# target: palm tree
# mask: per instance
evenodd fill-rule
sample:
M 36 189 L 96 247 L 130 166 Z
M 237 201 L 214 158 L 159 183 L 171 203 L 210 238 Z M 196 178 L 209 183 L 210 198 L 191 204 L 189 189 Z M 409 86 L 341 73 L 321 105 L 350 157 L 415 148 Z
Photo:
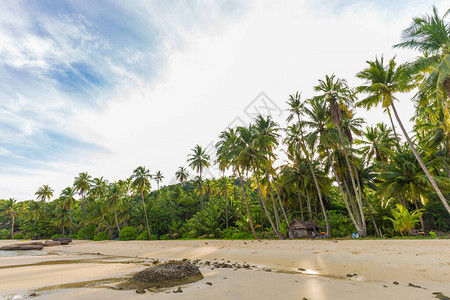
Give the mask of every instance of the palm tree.
M 134 170 L 132 175 L 131 178 L 134 179 L 132 183 L 132 185 L 134 188 L 137 194 L 140 194 L 145 215 L 147 228 L 148 232 L 148 236 L 149 240 L 151 238 L 151 234 L 149 224 L 147 212 L 145 205 L 144 198 L 144 194 L 148 192 L 151 188 L 150 181 L 151 176 L 149 172 L 150 171 L 145 168 L 146 167 L 140 166 Z
M 413 22 L 408 28 L 403 31 L 401 43 L 394 45 L 394 48 L 406 48 L 418 50 L 427 55 L 418 58 L 413 62 L 407 65 L 407 68 L 410 73 L 424 72 L 428 74 L 424 76 L 420 85 L 419 94 L 424 94 L 433 93 L 439 101 L 450 98 L 450 24 L 445 20 L 450 10 L 445 13 L 441 19 L 438 14 L 437 8 L 434 5 L 432 15 L 426 15 L 422 17 L 413 18 Z
M 68 210 L 69 214 L 69 234 L 72 234 L 72 209 L 75 203 L 75 197 L 74 199 L 75 191 L 71 188 L 73 187 L 66 187 L 61 193 L 60 198 L 63 202 L 63 206 Z
M 316 187 L 323 215 L 325 220 L 327 232 L 327 238 L 331 238 L 331 230 L 322 197 L 322 193 L 310 158 L 310 154 L 306 147 L 304 134 L 303 133 L 303 124 L 301 118 L 304 108 L 304 102 L 301 102 L 301 96 L 298 92 L 294 95 L 290 95 L 289 101 L 285 102 L 290 106 L 288 110 L 290 113 L 286 121 L 290 122 L 296 115 L 298 123 L 297 122 L 298 127 L 292 127 L 294 133 L 291 137 L 295 138 L 294 144 L 296 148 L 300 147 L 304 154 L 314 180 L 315 187 Z
M 199 174 L 200 182 L 202 181 L 202 174 L 204 169 L 209 167 L 210 165 L 209 161 L 210 157 L 209 155 L 205 153 L 201 146 L 197 145 L 191 150 L 194 153 L 189 154 L 187 162 L 188 162 L 190 167 Z M 201 186 L 200 190 L 201 204 L 201 211 L 203 211 L 203 189 Z
M 86 172 L 81 172 L 83 173 L 79 173 L 78 177 L 76 177 L 73 185 L 74 187 L 75 192 L 78 192 L 82 199 L 82 206 L 84 213 L 84 222 L 86 223 L 87 212 L 86 210 L 85 195 L 88 190 L 89 190 L 91 182 L 91 176 Z
M 375 126 L 371 126 L 367 127 L 363 135 L 365 139 L 359 139 L 355 140 L 355 144 L 361 145 L 359 152 L 364 159 L 368 166 L 373 159 L 378 162 L 382 161 L 387 162 L 389 154 L 394 147 L 395 138 L 392 135 L 391 130 L 383 123 L 379 123 Z
M 390 220 L 393 224 L 395 230 L 399 232 L 403 237 L 403 232 L 406 231 L 411 234 L 412 230 L 417 223 L 419 223 L 419 220 L 423 214 L 422 210 L 416 210 L 411 214 L 405 207 L 400 204 L 396 204 L 398 210 L 392 209 L 391 212 L 394 217 L 394 219 L 387 217 L 384 219 Z
M 157 185 L 157 189 L 159 192 L 159 186 L 162 181 L 164 177 L 161 171 L 157 171 L 155 175 L 154 174 L 153 179 L 156 181 Z
M 345 79 L 338 78 L 337 79 L 333 73 L 331 76 L 326 75 L 324 80 L 319 80 L 319 85 L 315 86 L 313 90 L 323 93 L 316 97 L 321 100 L 325 100 L 329 105 L 329 111 L 332 123 L 335 125 L 338 131 L 340 141 L 344 156 L 349 172 L 354 193 L 359 206 L 362 225 L 363 236 L 365 236 L 366 228 L 365 217 L 364 217 L 362 197 L 362 191 L 358 177 L 357 170 L 355 165 L 350 163 L 346 147 L 346 141 L 344 141 L 343 135 L 341 130 L 343 117 L 342 112 L 343 110 L 347 110 L 348 105 L 352 103 L 354 99 L 354 94 L 350 89 Z M 351 153 L 351 146 L 350 148 L 350 155 Z
M 44 212 L 44 219 L 46 215 L 45 205 L 46 201 L 50 199 L 53 195 L 54 190 L 47 185 L 43 185 L 43 186 L 39 188 L 35 195 L 37 195 L 37 200 L 41 200 L 43 204 Z
M 14 230 L 15 218 L 19 210 L 18 204 L 16 199 L 12 198 L 7 199 L 3 202 L 1 207 L 1 211 L 5 212 L 8 217 L 9 217 L 11 224 L 11 239 L 13 239 L 14 234 Z
M 259 239 L 254 227 L 248 203 L 247 194 L 244 183 L 242 173 L 245 170 L 241 163 L 238 159 L 239 153 L 239 146 L 240 140 L 237 133 L 235 129 L 228 128 L 227 130 L 222 132 L 220 135 L 221 140 L 216 144 L 218 160 L 221 161 L 228 162 L 229 165 L 233 167 L 233 172 L 238 174 L 241 186 L 243 192 L 243 196 L 245 203 L 248 220 L 250 227 L 255 239 Z
M 177 180 L 179 180 L 181 184 L 182 183 L 187 180 L 189 176 L 189 172 L 187 171 L 185 167 L 180 166 L 178 170 L 176 171 L 175 175 Z
M 368 61 L 369 67 L 357 74 L 357 77 L 365 80 L 365 85 L 358 87 L 358 91 L 371 94 L 366 98 L 360 101 L 362 107 L 370 107 L 369 104 L 374 105 L 381 103 L 383 107 L 391 107 L 399 125 L 413 153 L 444 206 L 450 215 L 450 207 L 429 171 L 417 151 L 403 125 L 398 115 L 394 102 L 398 98 L 394 97 L 394 93 L 407 91 L 412 89 L 413 85 L 409 82 L 409 77 L 405 75 L 404 66 L 396 67 L 395 59 L 391 59 L 388 66 L 384 66 L 382 56 L 381 60 Z
M 114 211 L 114 215 L 117 228 L 120 234 L 120 228 L 118 220 L 117 210 L 121 205 L 123 193 L 124 192 L 123 187 L 120 183 L 116 182 L 109 186 L 109 195 L 107 203 L 108 204 L 108 208 L 113 210 Z

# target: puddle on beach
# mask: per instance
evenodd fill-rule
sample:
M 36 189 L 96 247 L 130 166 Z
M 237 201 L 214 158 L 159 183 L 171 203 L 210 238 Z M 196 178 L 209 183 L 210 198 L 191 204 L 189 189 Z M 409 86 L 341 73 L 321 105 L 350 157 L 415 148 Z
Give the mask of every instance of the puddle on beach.
M 29 256 L 44 255 L 48 254 L 47 252 L 38 250 L 34 250 L 18 251 L 8 251 L 0 250 L 0 257 L 5 257 L 24 256 Z

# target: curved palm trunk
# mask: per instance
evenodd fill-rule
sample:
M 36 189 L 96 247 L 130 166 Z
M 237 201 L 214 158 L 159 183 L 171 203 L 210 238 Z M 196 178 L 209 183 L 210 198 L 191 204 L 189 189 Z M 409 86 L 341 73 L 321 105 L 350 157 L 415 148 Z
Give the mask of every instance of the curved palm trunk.
M 289 228 L 289 223 L 286 212 L 285 213 L 284 205 L 282 203 L 281 199 L 276 182 L 272 176 L 272 180 L 274 184 L 275 189 L 280 206 L 287 225 Z
M 264 200 L 262 194 L 262 192 L 258 176 L 257 175 L 256 168 L 254 164 L 253 165 L 253 169 L 258 186 L 259 195 L 261 202 L 262 205 L 266 215 L 271 225 L 271 226 L 280 240 L 284 240 L 285 238 L 277 229 L 268 211 Z
M 326 154 L 331 167 L 335 177 L 335 179 L 337 183 L 342 196 L 348 212 L 351 220 L 356 229 L 361 236 L 363 232 L 361 228 L 355 220 L 355 218 L 350 208 L 348 201 L 346 197 L 335 168 L 328 150 L 325 150 Z
M 71 212 L 71 208 L 69 204 L 69 234 L 72 234 L 72 221 Z
M 393 109 L 394 114 L 405 137 L 411 149 L 419 163 L 426 175 L 437 194 L 439 198 L 450 215 L 450 207 L 447 201 L 444 197 L 442 193 L 431 175 L 429 171 L 420 157 L 410 139 L 398 115 L 395 107 L 393 102 L 392 100 L 391 105 Z
M 248 204 L 246 192 L 243 181 L 242 176 L 239 169 L 237 169 L 241 185 L 243 192 L 243 197 L 245 201 L 246 208 L 250 226 L 251 228 L 251 230 L 255 238 L 255 239 L 259 240 L 260 239 L 255 230 L 253 224 Z
M 391 113 L 389 107 L 387 109 L 388 114 L 391 124 L 397 143 L 397 147 L 398 146 L 400 145 L 398 136 L 396 131 L 395 126 L 392 119 Z
M 366 196 L 363 197 L 367 205 L 369 212 L 370 217 L 372 222 L 374 226 L 375 231 L 378 237 L 382 238 L 382 234 L 378 227 L 376 223 L 372 212 L 372 208 Z
M 15 215 L 15 214 L 12 215 L 11 226 L 11 239 L 13 239 L 14 231 Z
M 84 213 L 84 226 L 86 226 L 87 220 L 87 212 L 85 198 L 85 194 L 83 191 L 82 196 L 82 202 Z
M 43 200 L 43 205 L 44 215 L 44 219 L 46 216 L 45 202 L 45 197 Z
M 202 171 L 200 171 L 200 189 L 201 205 L 201 211 L 203 211 L 203 191 L 202 176 Z
M 144 199 L 144 193 L 145 192 L 141 191 L 141 195 L 142 203 L 145 215 L 147 228 L 148 232 L 148 237 L 149 241 L 151 239 L 151 235 L 148 219 L 148 217 L 145 204 Z
M 316 227 L 315 227 L 313 222 L 314 222 L 312 215 L 312 211 L 311 206 L 309 194 L 307 190 L 305 190 L 306 194 L 307 202 L 306 201 L 307 205 L 307 208 L 311 225 L 313 225 L 313 230 L 316 235 L 317 235 L 317 232 Z
M 360 224 L 361 224 L 361 220 L 357 209 L 351 193 L 350 192 L 347 181 L 344 177 L 342 181 L 344 184 L 345 190 L 347 193 L 351 208 L 354 215 L 357 223 Z
M 273 189 L 272 191 L 271 183 L 267 174 L 267 178 L 269 191 L 273 205 L 274 212 L 277 228 L 279 231 L 281 225 L 277 207 L 275 201 L 273 194 Z

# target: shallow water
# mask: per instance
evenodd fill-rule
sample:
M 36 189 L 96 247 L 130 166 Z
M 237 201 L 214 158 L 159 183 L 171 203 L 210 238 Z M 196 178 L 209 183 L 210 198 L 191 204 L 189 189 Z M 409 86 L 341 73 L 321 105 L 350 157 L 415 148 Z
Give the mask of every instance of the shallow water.
M 16 251 L 8 251 L 0 250 L 0 257 L 4 257 L 23 256 L 28 256 L 43 255 L 47 254 L 47 252 L 38 250 L 34 250 Z

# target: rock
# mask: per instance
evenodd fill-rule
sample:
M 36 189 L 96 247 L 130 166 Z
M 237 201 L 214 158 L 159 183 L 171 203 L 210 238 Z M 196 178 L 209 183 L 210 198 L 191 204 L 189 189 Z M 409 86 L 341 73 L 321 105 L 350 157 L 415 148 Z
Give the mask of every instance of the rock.
M 444 295 L 440 292 L 433 292 L 433 296 L 434 294 L 436 298 L 439 299 L 446 300 L 450 300 L 450 297 Z
M 351 274 L 346 274 L 346 277 L 350 278 L 354 276 Z
M 72 239 L 67 237 L 59 237 L 51 239 L 54 241 L 58 241 L 62 244 L 60 245 L 67 245 L 72 242 Z
M 269 272 L 273 271 L 272 270 L 268 268 L 267 268 L 265 269 L 264 270 L 264 271 Z
M 173 293 L 182 293 L 183 292 L 181 288 L 182 287 L 178 287 L 178 289 L 173 291 Z
M 212 283 L 210 282 L 206 282 L 206 284 L 212 286 Z
M 42 250 L 44 246 L 45 245 L 34 245 L 26 244 L 20 245 L 16 244 L 14 245 L 10 245 L 1 247 L 0 250 L 14 251 L 31 250 Z
M 416 288 L 421 288 L 423 287 L 410 283 L 409 282 L 408 286 Z
M 144 288 L 147 289 L 153 287 L 169 287 L 194 282 L 204 278 L 197 266 L 187 261 L 169 261 L 169 262 L 153 266 L 135 274 L 131 279 L 118 285 L 126 289 L 140 289 Z
M 394 285 L 398 285 L 399 283 L 396 281 L 393 282 Z
M 307 270 L 303 268 L 298 268 L 298 270 L 303 272 Z
M 31 297 L 35 297 L 38 295 L 36 293 L 32 293 L 28 296 Z
M 136 289 L 136 293 L 139 294 L 144 294 L 147 292 L 143 289 Z
M 47 240 L 46 242 L 45 240 L 44 247 L 54 246 L 58 246 L 61 245 L 61 242 L 57 241 L 51 241 Z

